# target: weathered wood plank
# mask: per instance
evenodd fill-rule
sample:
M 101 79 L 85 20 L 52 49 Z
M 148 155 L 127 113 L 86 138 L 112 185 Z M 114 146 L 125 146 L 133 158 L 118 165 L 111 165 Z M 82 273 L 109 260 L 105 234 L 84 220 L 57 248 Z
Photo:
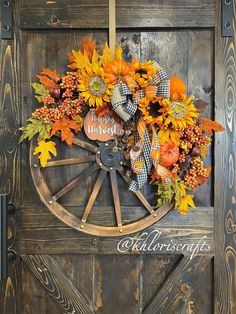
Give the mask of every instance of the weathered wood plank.
M 79 313 L 77 314 L 86 313 L 90 314 L 94 312 L 93 306 L 90 301 L 75 288 L 71 281 L 64 273 L 61 269 L 56 261 L 52 257 L 44 255 L 45 256 L 35 255 L 36 256 L 28 255 L 22 255 L 21 257 L 39 281 L 46 291 L 50 296 L 56 303 L 60 309 L 62 313 L 68 314 L 69 313 Z
M 187 82 L 188 90 L 189 94 L 194 96 L 204 101 L 208 104 L 206 108 L 202 114 L 207 117 L 213 118 L 214 104 L 213 100 L 214 90 L 214 84 L 213 79 L 214 59 L 213 55 L 214 45 L 214 41 L 213 32 L 208 30 L 206 31 L 192 30 L 188 32 L 188 39 L 187 37 L 188 44 L 187 65 L 188 63 Z M 199 206 L 213 206 L 213 173 L 204 185 L 198 187 L 195 196 L 196 201 Z M 213 151 L 212 147 L 208 149 L 208 155 L 205 162 L 213 168 Z
M 166 277 L 170 275 L 174 268 L 180 257 L 179 255 L 172 255 L 141 255 L 142 265 L 142 269 L 141 274 L 142 278 L 141 283 L 142 281 L 142 308 L 146 308 L 149 303 L 158 292 Z
M 69 228 L 58 222 L 58 226 L 56 226 L 55 220 L 50 222 L 48 226 L 44 223 L 48 220 L 45 215 L 40 218 L 41 214 L 29 216 L 25 215 L 22 209 L 22 216 L 28 221 L 20 231 L 21 236 L 19 241 L 20 249 L 23 254 L 35 254 L 38 252 L 47 254 L 78 253 L 105 253 L 110 254 L 131 253 L 140 249 L 141 245 L 135 248 L 131 245 L 128 250 L 122 249 L 122 253 L 118 251 L 117 246 L 122 237 L 115 238 L 93 237 L 85 235 Z M 145 251 L 144 254 L 160 254 L 173 253 L 191 255 L 197 243 L 204 243 L 204 250 L 199 251 L 198 254 L 208 255 L 212 255 L 214 251 L 213 230 L 213 208 L 198 208 L 193 210 L 186 216 L 181 215 L 174 211 L 170 211 L 162 220 L 146 230 L 149 233 L 157 229 L 161 233 L 158 239 L 160 244 L 157 251 L 152 250 L 149 252 Z M 151 240 L 155 233 L 154 231 L 149 239 L 145 242 L 150 244 Z M 168 244 L 172 247 L 173 251 L 170 251 Z M 135 212 L 133 209 L 133 215 L 132 220 L 135 216 Z M 176 249 L 179 243 L 179 250 Z M 39 222 L 36 224 L 36 219 Z M 103 211 L 105 217 L 105 211 Z
M 25 263 L 21 260 L 20 263 L 21 272 L 20 277 L 21 278 L 20 283 L 20 287 L 19 291 L 18 291 L 21 302 L 21 312 L 25 314 L 46 314 L 45 301 L 45 290 L 34 276 Z
M 20 164 L 18 140 L 18 134 L 17 130 L 19 123 L 19 83 L 17 79 L 19 74 L 18 68 L 17 49 L 19 48 L 19 44 L 14 36 L 13 40 L 0 40 L 0 124 L 0 193 L 9 193 L 9 201 L 13 203 L 17 206 L 20 204 L 20 189 L 21 185 L 20 180 Z M 18 270 L 18 265 L 16 261 L 10 261 L 8 271 L 10 277 L 0 284 L 0 313 L 9 314 L 7 313 L 15 314 L 20 312 L 20 307 L 18 302 L 19 298 L 17 291 L 19 291 Z M 16 221 L 15 217 L 9 217 L 9 231 L 8 235 L 9 239 L 9 245 L 12 249 L 17 250 L 16 246 Z M 14 31 L 13 29 L 14 35 L 16 36 L 15 28 Z M 0 26 L 0 37 L 2 28 Z
M 215 188 L 215 239 L 216 243 L 215 264 L 214 272 L 215 276 L 214 280 L 215 284 L 215 313 L 225 313 L 232 314 L 236 312 L 236 297 L 235 280 L 236 258 L 236 244 L 235 229 L 236 219 L 235 215 L 236 205 L 236 183 L 235 176 L 236 154 L 235 144 L 236 134 L 235 122 L 236 110 L 236 8 L 236 4 L 233 0 L 233 21 L 232 25 L 234 34 L 233 38 L 221 38 L 221 0 L 216 1 L 217 6 L 216 17 L 215 57 L 216 62 L 215 75 L 215 119 L 219 122 L 226 128 L 226 132 L 217 134 L 215 138 Z
M 190 259 L 187 257 L 183 257 L 163 284 L 147 307 L 143 311 L 144 314 L 162 313 L 194 313 L 198 314 L 205 313 L 213 313 L 212 308 L 212 278 L 211 261 L 209 258 L 203 257 L 195 257 L 194 259 Z M 202 302 L 203 298 L 205 302 Z
M 133 314 L 140 313 L 140 303 L 141 299 L 140 282 L 140 274 L 141 268 L 139 256 L 120 256 L 108 255 L 103 256 L 99 255 L 95 257 L 95 278 L 94 282 L 95 290 L 95 301 L 96 313 L 103 314 L 101 313 Z
M 177 2 L 173 0 L 164 1 L 146 0 L 128 2 L 124 0 L 119 0 L 116 5 L 117 28 L 157 27 L 214 27 L 214 0 L 180 0 Z M 57 2 L 40 0 L 36 2 L 34 1 L 20 0 L 20 28 L 25 29 L 60 28 L 108 28 L 108 0 L 84 1 L 61 1 L 59 7 Z

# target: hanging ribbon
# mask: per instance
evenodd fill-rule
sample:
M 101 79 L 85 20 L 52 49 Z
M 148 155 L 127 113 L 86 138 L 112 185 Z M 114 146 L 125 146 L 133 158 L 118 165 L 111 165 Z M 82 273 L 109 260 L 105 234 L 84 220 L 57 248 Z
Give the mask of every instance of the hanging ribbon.
M 109 46 L 113 55 L 114 55 L 116 42 L 116 1 L 114 0 L 109 0 Z
M 137 133 L 135 137 L 136 144 L 130 152 L 131 166 L 133 171 L 136 175 L 136 179 L 131 181 L 129 188 L 133 192 L 143 187 L 143 185 L 147 182 L 152 166 L 154 166 L 156 173 L 160 177 L 164 184 L 171 182 L 172 175 L 170 171 L 159 163 L 160 159 L 160 147 L 157 134 L 153 125 L 151 128 L 151 134 L 144 120 L 140 119 L 137 124 Z

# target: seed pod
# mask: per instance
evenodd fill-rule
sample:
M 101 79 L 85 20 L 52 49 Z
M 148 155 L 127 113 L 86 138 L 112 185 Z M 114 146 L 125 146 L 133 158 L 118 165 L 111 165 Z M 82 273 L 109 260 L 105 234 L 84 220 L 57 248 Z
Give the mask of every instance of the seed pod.
M 200 148 L 198 146 L 194 146 L 192 150 L 190 155 L 193 157 L 198 157 L 201 153 Z
M 60 99 L 60 89 L 51 89 L 50 92 L 50 96 L 54 98 L 55 99 Z

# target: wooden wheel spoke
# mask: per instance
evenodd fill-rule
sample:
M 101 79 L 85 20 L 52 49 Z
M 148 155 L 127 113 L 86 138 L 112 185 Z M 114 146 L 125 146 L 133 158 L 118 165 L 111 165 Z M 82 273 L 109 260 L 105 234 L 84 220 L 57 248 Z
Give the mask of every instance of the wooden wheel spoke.
M 91 167 L 87 168 L 74 179 L 67 184 L 59 191 L 52 197 L 54 201 L 58 200 L 60 198 L 65 194 L 75 187 L 82 179 L 84 179 L 89 176 L 100 168 L 98 166 L 95 162 Z
M 152 207 L 146 199 L 145 197 L 140 190 L 135 191 L 134 193 L 141 202 L 143 205 L 148 211 L 148 212 L 152 214 L 154 211 Z M 130 184 L 131 180 L 128 176 L 125 175 L 124 171 L 120 170 L 119 171 L 119 172 L 124 180 L 128 183 L 126 184 Z
M 96 154 L 96 152 L 98 148 L 98 147 L 95 146 L 82 140 L 77 138 L 73 138 L 72 141 L 73 144 L 80 147 L 92 152 L 95 152 Z
M 50 167 L 59 166 L 69 165 L 83 163 L 91 162 L 96 160 L 96 156 L 94 155 L 91 155 L 87 156 L 82 156 L 73 158 L 61 159 L 62 160 L 49 161 L 46 165 L 46 167 Z
M 96 153 L 98 147 L 96 147 L 96 146 L 86 142 L 82 140 L 77 138 L 73 138 L 72 141 L 73 144 L 82 148 L 89 151 Z M 60 135 L 61 134 L 57 133 L 54 135 L 60 138 Z
M 86 222 L 87 218 L 90 213 L 95 201 L 98 194 L 108 171 L 101 169 L 99 175 L 95 184 L 92 192 L 83 214 L 82 219 L 83 222 Z
M 116 171 L 114 170 L 110 172 L 110 176 L 112 189 L 114 204 L 116 216 L 117 224 L 118 226 L 122 226 L 121 217 L 121 212 L 120 201 L 118 188 L 117 179 Z

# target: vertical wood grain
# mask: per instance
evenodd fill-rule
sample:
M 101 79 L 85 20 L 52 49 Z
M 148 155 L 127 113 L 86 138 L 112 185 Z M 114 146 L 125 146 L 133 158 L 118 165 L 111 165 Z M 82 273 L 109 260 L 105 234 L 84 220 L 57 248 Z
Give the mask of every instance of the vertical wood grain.
M 18 131 L 20 111 L 19 96 L 19 83 L 18 79 L 19 73 L 18 68 L 19 64 L 18 59 L 18 53 L 19 43 L 17 40 L 17 28 L 14 29 L 14 40 L 0 40 L 0 126 L 0 193 L 9 193 L 9 201 L 13 203 L 18 207 L 20 203 L 20 164 L 18 140 Z M 18 260 L 9 262 L 9 278 L 0 284 L 0 313 L 9 314 L 15 314 L 19 313 L 18 293 L 17 292 L 19 288 Z M 16 220 L 14 216 L 9 218 L 9 229 L 8 236 L 9 244 L 13 250 L 17 250 L 16 237 Z M 0 37 L 1 35 L 1 24 L 0 26 Z M 20 215 L 17 211 L 16 216 Z
M 215 269 L 214 273 L 215 287 L 215 314 L 222 313 L 232 314 L 236 312 L 236 251 L 236 244 L 235 231 L 236 217 L 235 213 L 236 207 L 236 179 L 235 175 L 236 159 L 236 151 L 235 147 L 236 135 L 236 59 L 236 4 L 233 0 L 233 24 L 234 36 L 231 38 L 221 38 L 221 1 L 217 0 L 216 23 L 215 56 L 215 61 L 216 65 L 215 72 L 215 119 L 221 123 L 226 129 L 226 132 L 217 134 L 215 140 L 215 185 L 216 189 L 215 194 L 215 240 L 216 244 L 215 257 Z
M 135 314 L 140 313 L 140 304 L 142 291 L 140 291 L 140 275 L 141 267 L 139 255 L 127 255 L 123 256 L 117 255 L 98 255 L 95 259 L 95 279 L 94 283 L 95 291 L 95 303 L 96 313 L 102 314 L 105 313 L 128 314 Z
M 166 278 L 173 270 L 177 262 L 180 257 L 176 255 L 166 255 L 162 256 L 154 255 L 143 255 L 142 258 L 142 270 L 141 274 L 142 278 L 142 287 L 143 285 L 142 292 L 142 309 L 146 308 L 149 303 L 158 292 L 162 284 Z

